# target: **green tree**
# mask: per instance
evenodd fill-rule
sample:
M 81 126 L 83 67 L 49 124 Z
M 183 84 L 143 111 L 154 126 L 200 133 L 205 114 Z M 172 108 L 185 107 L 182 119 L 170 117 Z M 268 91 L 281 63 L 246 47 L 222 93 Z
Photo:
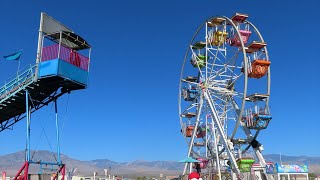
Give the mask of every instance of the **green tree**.
M 309 179 L 313 179 L 312 180 L 316 178 L 318 176 L 314 173 L 308 173 Z

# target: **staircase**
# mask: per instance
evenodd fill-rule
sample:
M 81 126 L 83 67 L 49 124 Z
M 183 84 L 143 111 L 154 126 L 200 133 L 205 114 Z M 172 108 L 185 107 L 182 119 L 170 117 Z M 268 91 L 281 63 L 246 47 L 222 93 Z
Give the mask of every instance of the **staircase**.
M 29 67 L 18 72 L 16 76 L 12 78 L 9 82 L 4 83 L 4 84 L 0 89 L 0 132 L 6 129 L 10 128 L 16 123 L 25 117 L 26 107 L 26 89 L 29 94 L 29 102 L 30 108 L 32 113 L 53 101 L 59 97 L 66 93 L 70 93 L 70 91 L 79 89 L 83 89 L 87 86 L 64 76 L 60 74 L 49 76 L 42 77 L 40 76 L 37 77 L 36 72 L 37 65 L 30 65 Z M 41 62 L 38 70 L 41 71 Z

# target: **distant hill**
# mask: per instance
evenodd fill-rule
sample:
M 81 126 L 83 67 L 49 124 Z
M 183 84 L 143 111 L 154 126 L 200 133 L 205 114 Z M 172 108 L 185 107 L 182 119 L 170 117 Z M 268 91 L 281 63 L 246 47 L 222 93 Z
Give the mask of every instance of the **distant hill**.
M 88 161 L 83 161 L 74 159 L 62 154 L 61 157 L 62 162 L 67 165 L 67 171 L 73 168 L 78 168 L 74 175 L 91 175 L 95 172 L 98 172 L 98 175 L 103 175 L 105 169 L 111 168 L 111 173 L 124 176 L 128 175 L 132 176 L 155 175 L 159 176 L 160 174 L 169 175 L 176 175 L 180 174 L 183 168 L 183 164 L 172 161 L 141 161 L 126 162 L 122 163 L 116 162 L 106 159 L 100 159 Z M 5 170 L 9 176 L 14 176 L 23 164 L 25 157 L 25 151 L 20 151 L 15 153 L 0 156 L 0 171 Z M 30 156 L 33 156 L 32 161 L 39 161 L 41 156 L 41 161 L 55 161 L 56 154 L 48 151 L 37 151 L 35 154 L 33 150 Z M 29 170 L 33 173 L 35 173 L 40 169 L 33 167 Z
M 99 159 L 88 161 L 83 161 L 74 159 L 69 157 L 65 155 L 61 155 L 62 161 L 67 164 L 67 171 L 73 168 L 77 168 L 75 175 L 91 175 L 95 172 L 98 172 L 98 175 L 103 175 L 104 173 L 103 169 L 107 169 L 111 168 L 111 173 L 124 176 L 159 176 L 159 174 L 170 175 L 177 175 L 181 173 L 183 169 L 184 164 L 173 161 L 148 161 L 138 160 L 130 162 L 116 162 L 106 159 Z M 23 164 L 25 155 L 23 151 L 5 155 L 0 157 L 0 171 L 5 170 L 9 176 L 14 176 L 21 166 Z M 293 163 L 304 164 L 309 164 L 309 171 L 315 173 L 320 174 L 320 157 L 294 156 L 288 156 L 282 155 L 281 158 L 283 164 L 289 164 Z M 51 152 L 47 151 L 37 151 L 36 153 L 32 152 L 31 154 L 33 157 L 33 161 L 39 161 L 41 156 L 42 161 L 54 161 L 56 155 Z M 267 161 L 275 162 L 279 163 L 280 159 L 280 154 L 269 154 L 264 156 Z M 31 166 L 31 172 L 36 173 L 39 169 Z
M 282 162 L 291 163 L 299 163 L 316 164 L 320 164 L 320 157 L 316 157 L 300 156 L 291 156 L 281 155 L 281 158 Z M 280 161 L 280 155 L 278 154 L 268 154 L 263 156 L 269 161 L 275 162 L 279 163 Z

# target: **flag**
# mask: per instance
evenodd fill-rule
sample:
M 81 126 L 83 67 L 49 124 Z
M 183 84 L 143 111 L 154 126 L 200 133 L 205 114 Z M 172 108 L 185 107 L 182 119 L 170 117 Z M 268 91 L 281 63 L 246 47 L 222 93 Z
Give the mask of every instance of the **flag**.
M 22 50 L 21 50 L 17 52 L 6 56 L 2 56 L 7 60 L 19 60 L 20 57 L 22 53 Z

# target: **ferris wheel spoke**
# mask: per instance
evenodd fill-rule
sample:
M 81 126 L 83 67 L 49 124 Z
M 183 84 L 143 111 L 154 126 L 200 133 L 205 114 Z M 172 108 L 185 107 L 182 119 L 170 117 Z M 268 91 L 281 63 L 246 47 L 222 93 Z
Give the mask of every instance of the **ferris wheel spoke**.
M 219 96 L 214 94 L 215 93 L 211 93 L 210 91 L 207 92 L 211 95 L 209 96 L 219 100 L 223 102 L 227 102 L 227 101 Z
M 215 72 L 214 77 L 212 74 L 214 73 L 211 72 L 209 76 L 210 81 L 211 80 L 215 79 L 219 76 L 223 76 L 221 75 L 224 74 L 226 71 L 225 67 L 221 68 L 220 70 L 216 71 Z M 217 68 L 219 65 L 216 65 Z
M 226 60 L 225 64 L 229 64 L 235 66 L 235 63 L 239 53 L 240 53 L 240 49 L 239 48 L 231 58 Z
M 223 57 L 221 58 L 224 58 L 225 60 L 226 56 L 222 53 L 223 51 L 224 53 L 225 49 L 221 49 L 218 47 L 216 48 L 211 48 L 207 49 L 207 53 L 208 52 L 218 60 L 221 62 L 224 62 L 219 58 L 218 57 L 219 55 Z M 213 61 L 214 63 L 216 59 L 213 59 Z M 215 52 L 215 53 L 213 52 L 214 50 Z
M 214 86 L 212 87 L 208 87 L 208 89 L 220 95 L 229 95 L 233 96 L 237 95 L 237 93 L 226 88 L 218 86 Z
M 239 74 L 236 74 L 234 70 L 236 69 L 234 68 L 240 69 L 243 67 L 237 67 L 235 63 L 236 63 L 234 60 L 233 64 L 234 65 L 230 67 L 229 65 L 228 68 L 231 73 L 231 77 L 228 83 L 227 88 L 229 88 L 233 86 L 234 84 L 243 73 L 242 74 L 241 70 Z M 238 54 L 239 50 L 236 55 L 236 59 L 238 56 Z M 231 63 L 231 58 L 230 61 Z
M 222 58 L 227 58 L 225 57 L 221 57 L 221 58 L 216 54 L 214 54 L 210 51 L 208 51 L 212 53 L 213 57 L 212 63 L 208 62 L 208 66 L 209 65 L 213 66 L 209 69 L 214 69 L 214 67 L 218 67 L 219 66 L 223 67 L 227 65 L 225 62 L 223 62 Z M 218 51 L 217 52 L 218 54 Z
M 219 102 L 221 103 L 216 103 L 212 104 L 216 107 L 216 110 L 221 110 L 219 111 L 218 112 L 218 116 L 222 118 L 220 119 L 225 119 L 225 117 L 229 111 L 232 111 L 232 106 L 227 104 L 228 102 L 227 103 L 223 102 Z
M 233 82 L 231 78 L 227 86 L 227 89 L 229 89 L 234 86 L 235 82 L 240 78 L 243 73 L 240 74 L 234 78 Z
M 215 54 L 209 50 L 208 51 L 214 56 L 213 63 L 211 64 L 208 62 L 207 63 L 207 70 L 209 68 L 210 70 L 209 76 L 210 78 L 214 69 L 214 63 L 215 65 L 217 58 L 219 61 L 218 55 L 217 57 L 218 53 L 218 49 L 216 52 L 216 54 Z M 212 66 L 210 68 L 208 67 L 210 65 Z
M 228 65 L 222 65 L 214 64 L 216 65 L 211 65 L 217 67 L 221 66 L 222 68 L 217 71 L 213 71 L 213 68 L 211 68 L 212 71 L 210 73 L 208 78 L 210 79 L 208 80 L 215 82 L 218 77 L 220 77 L 221 80 L 223 76 L 224 77 L 225 77 L 223 86 L 228 88 L 231 87 L 230 85 L 234 84 L 241 76 L 243 73 L 241 72 L 238 74 L 234 72 L 234 68 L 239 68 L 240 70 L 240 67 L 237 67 L 233 65 L 232 66 Z M 231 75 L 228 75 L 229 74 Z
M 193 110 L 196 106 L 197 108 L 199 103 L 193 103 L 191 104 L 183 111 L 182 112 L 181 114 L 183 114 L 191 110 L 192 108 Z
M 232 120 L 236 120 L 234 119 L 236 118 L 228 117 L 228 112 L 232 112 L 230 111 L 234 108 L 232 107 L 234 106 L 230 105 L 230 98 L 227 94 L 227 96 L 224 96 L 224 100 L 225 99 L 222 103 L 221 113 L 220 118 L 221 118 L 221 122 L 223 122 L 222 126 L 223 125 L 224 126 L 226 134 L 227 134 L 228 129 L 227 124 L 229 124 L 225 121 L 230 120 L 228 121 Z

